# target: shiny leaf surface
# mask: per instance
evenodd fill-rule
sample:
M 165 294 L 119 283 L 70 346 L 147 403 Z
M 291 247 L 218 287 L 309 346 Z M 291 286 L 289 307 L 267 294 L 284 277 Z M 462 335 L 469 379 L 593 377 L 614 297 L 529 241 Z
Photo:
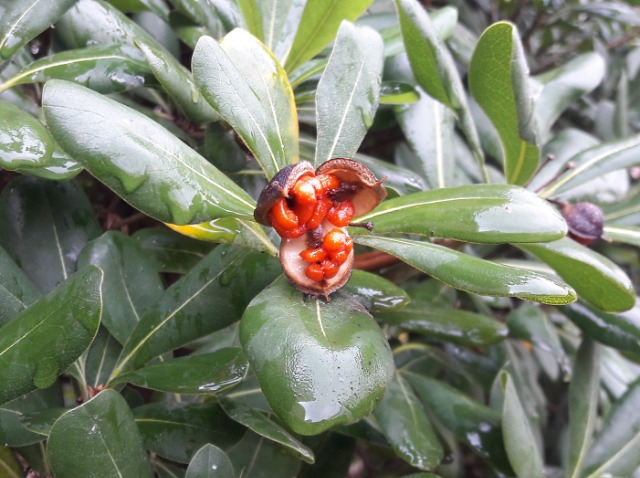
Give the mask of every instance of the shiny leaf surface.
M 26 419 L 29 416 L 42 410 L 58 409 L 62 404 L 60 388 L 55 385 L 47 389 L 41 389 L 33 391 L 29 393 L 0 406 L 0 442 L 7 446 L 16 447 L 21 447 L 33 444 L 42 441 L 43 437 L 38 431 L 34 429 Z
M 252 430 L 255 433 L 270 440 L 280 444 L 287 448 L 296 456 L 308 463 L 314 463 L 314 455 L 311 449 L 306 446 L 292 435 L 285 429 L 259 411 L 242 403 L 223 398 L 220 398 L 220 404 L 225 412 L 230 418 Z
M 241 349 L 233 347 L 219 349 L 215 352 L 189 356 L 166 361 L 119 375 L 111 384 L 130 383 L 137 386 L 161 391 L 169 393 L 192 394 L 208 394 L 221 391 L 242 381 L 247 373 L 248 364 Z
M 210 37 L 202 37 L 196 46 L 192 62 L 194 79 L 206 99 L 227 122 L 233 127 L 260 164 L 268 178 L 273 177 L 281 168 L 298 161 L 298 126 L 293 93 L 285 72 L 273 54 L 253 36 L 242 30 L 236 29 L 224 37 L 220 44 Z
M 57 377 L 61 373 L 86 350 L 97 333 L 102 310 L 102 271 L 92 266 L 83 269 L 55 289 L 48 295 L 39 300 L 19 314 L 12 320 L 0 328 L 0 403 L 4 403 L 20 396 L 36 388 L 45 388 L 53 384 Z
M 133 476 L 142 478 L 152 476 L 140 436 L 127 403 L 117 391 L 105 390 L 91 400 L 68 412 L 55 422 L 48 440 L 47 453 L 52 469 L 56 476 L 74 477 Z
M 528 85 L 528 69 L 516 27 L 508 22 L 498 22 L 489 27 L 482 35 L 477 44 L 470 63 L 468 77 L 470 89 L 475 99 L 489 118 L 499 133 L 505 157 L 504 167 L 507 183 L 524 185 L 537 169 L 540 154 L 538 149 L 533 111 L 533 104 Z
M 273 442 L 250 431 L 248 431 L 239 443 L 230 450 L 228 454 L 236 470 L 241 470 L 244 475 L 253 478 L 294 478 L 298 476 L 298 471 L 300 467 L 300 460 L 279 444 Z
M 58 80 L 51 80 L 44 86 L 43 105 L 48 126 L 59 144 L 94 175 L 127 201 L 145 213 L 161 221 L 182 224 L 197 222 L 225 216 L 252 217 L 254 202 L 242 189 L 186 145 L 149 118 L 127 107 L 78 85 Z M 131 157 L 137 158 L 135 164 L 130 161 Z
M 363 305 L 369 311 L 373 313 L 397 310 L 403 308 L 410 300 L 407 294 L 403 289 L 392 282 L 378 275 L 359 270 L 353 270 L 350 278 L 345 287 L 336 293 L 338 294 L 352 297 Z
M 392 254 L 412 266 L 455 288 L 480 295 L 517 297 L 542 303 L 563 304 L 573 302 L 576 298 L 574 290 L 562 282 L 545 275 L 498 264 L 471 256 L 434 244 L 405 239 L 388 238 L 375 236 L 356 236 L 355 242 Z
M 318 166 L 331 158 L 342 157 L 350 158 L 355 155 L 367 131 L 372 123 L 378 106 L 383 62 L 383 45 L 379 34 L 370 28 L 356 26 L 348 22 L 343 22 L 340 26 L 328 64 L 318 84 L 316 95 L 316 110 L 317 140 L 314 165 Z
M 507 337 L 508 331 L 504 324 L 486 316 L 471 312 L 446 308 L 433 307 L 425 308 L 409 305 L 401 310 L 377 315 L 379 319 L 388 324 L 397 326 L 403 330 L 423 334 L 428 337 L 468 346 L 483 347 L 500 342 Z
M 325 46 L 335 39 L 338 30 L 343 20 L 353 21 L 368 8 L 373 0 L 354 0 L 347 2 L 336 1 L 328 3 L 323 0 L 307 0 L 298 27 L 297 32 L 290 48 L 287 53 L 286 60 L 284 64 L 287 72 L 291 72 L 322 51 Z
M 254 298 L 247 308 L 240 323 L 240 338 L 250 363 L 256 374 L 263 392 L 272 408 L 292 430 L 305 435 L 316 434 L 338 424 L 350 423 L 368 414 L 381 397 L 393 371 L 393 363 L 389 347 L 378 326 L 360 304 L 346 298 L 335 296 L 328 304 L 319 300 L 304 300 L 303 295 L 282 276 Z
M 607 258 L 582 245 L 568 238 L 546 243 L 517 245 L 522 249 L 535 255 L 541 260 L 549 265 L 569 284 L 575 289 L 579 296 L 593 305 L 605 311 L 616 312 L 630 309 L 635 304 L 635 295 L 632 283 L 623 270 Z
M 633 246 L 640 247 L 640 228 L 628 226 L 627 227 L 609 226 L 604 226 L 604 237 L 614 242 L 616 242 L 633 245 Z
M 371 212 L 355 220 L 358 221 L 373 221 L 375 233 L 411 233 L 483 243 L 551 241 L 563 237 L 567 229 L 565 222 L 553 207 L 533 193 L 519 187 L 507 185 L 472 185 L 434 190 L 411 194 L 385 201 Z
M 395 374 L 382 400 L 374 411 L 374 415 L 382 431 L 398 456 L 417 468 L 427 470 L 435 468 L 443 458 L 443 449 L 438 439 L 422 405 L 408 383 L 399 374 Z
M 218 447 L 210 444 L 207 444 L 198 450 L 191 460 L 185 474 L 185 478 L 225 478 L 235 476 L 235 472 L 232 464 L 226 453 Z
M 39 298 L 41 294 L 20 268 L 15 263 L 4 249 L 0 247 L 0 326 L 6 323 L 10 320 L 18 313 L 25 309 L 32 304 Z

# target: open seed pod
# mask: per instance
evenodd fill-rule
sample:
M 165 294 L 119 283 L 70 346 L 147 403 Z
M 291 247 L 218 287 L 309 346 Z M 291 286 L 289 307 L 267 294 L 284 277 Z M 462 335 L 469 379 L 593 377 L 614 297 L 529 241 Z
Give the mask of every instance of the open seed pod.
M 274 227 L 282 239 L 280 249 L 280 259 L 284 272 L 298 289 L 307 294 L 327 296 L 345 285 L 350 276 L 354 261 L 353 243 L 347 232 L 347 228 L 351 223 L 352 218 L 366 213 L 376 207 L 387 195 L 381 183 L 368 168 L 353 160 L 338 158 L 325 162 L 315 172 L 309 162 L 302 162 L 282 169 L 263 190 L 259 198 L 254 216 L 259 223 Z
M 597 205 L 587 202 L 580 202 L 575 204 L 564 203 L 562 207 L 561 212 L 568 225 L 569 232 L 569 236 L 578 242 L 584 245 L 588 245 L 595 240 L 602 237 L 604 225 L 604 217 L 602 211 Z

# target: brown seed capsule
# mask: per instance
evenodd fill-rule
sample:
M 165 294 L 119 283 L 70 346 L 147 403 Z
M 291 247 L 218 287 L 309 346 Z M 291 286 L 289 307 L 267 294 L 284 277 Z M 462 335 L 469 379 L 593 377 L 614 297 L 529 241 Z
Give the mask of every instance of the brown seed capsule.
M 386 196 L 386 191 L 381 185 L 383 180 L 378 180 L 369 169 L 357 162 L 349 159 L 340 158 L 327 161 L 314 172 L 310 163 L 303 162 L 287 167 L 280 171 L 264 189 L 259 197 L 254 216 L 259 223 L 274 227 L 282 239 L 280 249 L 280 260 L 285 273 L 296 287 L 306 294 L 328 296 L 346 283 L 350 276 L 354 259 L 352 240 L 348 237 L 347 229 L 352 217 L 367 213 L 379 204 Z
M 602 238 L 604 223 L 604 219 L 602 211 L 597 205 L 587 202 L 582 202 L 574 204 L 563 203 L 561 212 L 568 225 L 569 232 L 569 236 L 578 242 L 584 245 L 588 245 L 595 240 Z

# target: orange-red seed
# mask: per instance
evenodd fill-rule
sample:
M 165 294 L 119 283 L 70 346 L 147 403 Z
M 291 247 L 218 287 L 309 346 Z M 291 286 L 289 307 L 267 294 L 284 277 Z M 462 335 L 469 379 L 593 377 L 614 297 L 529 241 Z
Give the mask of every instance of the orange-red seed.
M 330 174 L 318 175 L 317 178 L 320 182 L 322 186 L 324 191 L 334 189 L 340 186 L 340 181 L 336 175 Z
M 278 234 L 283 238 L 287 239 L 291 239 L 299 237 L 306 233 L 307 229 L 304 225 L 300 226 L 290 229 L 285 229 L 280 226 L 277 222 L 272 221 L 272 225 Z
M 322 247 L 326 250 L 330 252 L 341 250 L 345 249 L 345 243 L 348 238 L 345 232 L 339 229 L 335 228 L 327 233 L 323 240 Z
M 327 259 L 328 255 L 327 251 L 321 248 L 307 248 L 300 253 L 300 256 L 307 262 L 312 263 L 316 263 L 321 262 L 326 259 Z
M 328 210 L 330 206 L 330 202 L 326 197 L 322 197 L 317 200 L 315 208 L 312 217 L 305 223 L 308 229 L 314 229 L 318 227 L 322 222 L 326 216 Z
M 351 202 L 347 201 L 343 201 L 330 209 L 327 214 L 327 219 L 333 224 L 340 227 L 345 227 L 349 225 L 354 215 L 354 208 Z
M 270 210 L 270 215 L 272 223 L 276 223 L 283 229 L 292 229 L 298 227 L 299 223 L 297 215 L 289 207 L 285 198 L 281 198 Z
M 326 260 L 321 263 L 321 264 L 325 279 L 329 279 L 333 277 L 338 273 L 339 269 L 339 265 L 336 263 L 330 260 Z
M 292 190 L 292 193 L 298 203 L 307 205 L 316 203 L 316 191 L 310 181 L 308 177 L 301 177 L 295 184 Z
M 338 264 L 342 264 L 347 261 L 350 251 L 344 250 L 338 250 L 340 251 L 335 251 L 330 254 L 331 259 Z
M 310 279 L 320 283 L 324 277 L 324 273 L 321 264 L 315 263 L 309 265 L 305 271 L 305 275 Z

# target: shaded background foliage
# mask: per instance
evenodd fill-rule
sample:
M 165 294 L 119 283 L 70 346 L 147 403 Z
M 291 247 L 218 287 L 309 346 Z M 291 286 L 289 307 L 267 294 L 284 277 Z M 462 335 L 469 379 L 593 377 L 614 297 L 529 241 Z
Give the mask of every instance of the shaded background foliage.
M 640 116 L 640 11 L 634 2 L 351 1 L 293 0 L 67 0 L 54 2 L 0 0 L 0 450 L 0 476 L 321 477 L 640 476 L 639 401 L 640 316 L 634 284 L 638 284 Z M 252 213 L 259 191 L 278 170 L 302 158 L 317 165 L 337 155 L 356 158 L 386 180 L 389 199 L 361 219 L 375 222 L 375 234 L 353 230 L 358 254 L 352 280 L 327 303 L 302 297 L 280 273 L 276 236 L 253 221 Z M 566 235 L 569 205 L 587 201 L 603 209 L 604 229 L 587 248 Z

